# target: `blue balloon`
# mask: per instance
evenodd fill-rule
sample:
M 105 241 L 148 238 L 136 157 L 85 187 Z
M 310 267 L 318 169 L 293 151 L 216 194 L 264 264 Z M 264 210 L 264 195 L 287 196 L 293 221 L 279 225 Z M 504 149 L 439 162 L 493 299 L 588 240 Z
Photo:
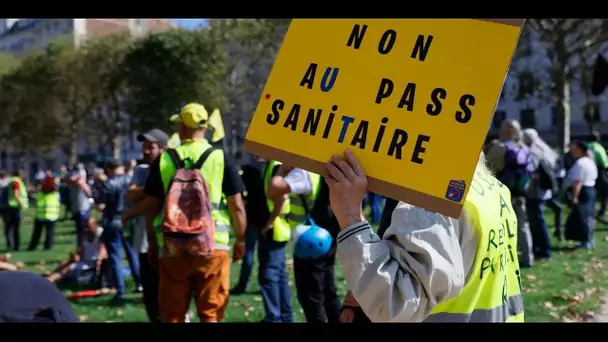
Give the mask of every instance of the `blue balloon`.
M 323 228 L 318 226 L 313 223 L 311 226 L 305 226 L 303 225 L 296 228 L 293 241 L 294 255 L 299 258 L 306 259 L 316 259 L 328 254 L 332 247 L 333 239 L 329 232 Z

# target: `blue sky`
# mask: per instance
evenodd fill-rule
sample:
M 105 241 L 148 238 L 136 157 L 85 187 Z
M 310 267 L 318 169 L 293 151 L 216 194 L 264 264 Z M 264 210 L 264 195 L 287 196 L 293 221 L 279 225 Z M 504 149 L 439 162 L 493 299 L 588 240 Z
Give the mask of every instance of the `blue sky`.
M 191 29 L 195 28 L 201 24 L 204 24 L 206 21 L 206 19 L 200 18 L 196 19 L 170 19 L 184 29 Z

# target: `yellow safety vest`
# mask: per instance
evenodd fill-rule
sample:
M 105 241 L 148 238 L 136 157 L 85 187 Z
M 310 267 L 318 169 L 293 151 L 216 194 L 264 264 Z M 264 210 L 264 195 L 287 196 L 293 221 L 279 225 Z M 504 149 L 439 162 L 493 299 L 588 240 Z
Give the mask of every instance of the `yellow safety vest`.
M 25 185 L 23 181 L 18 177 L 10 177 L 7 190 L 8 191 L 7 196 L 8 203 L 9 207 L 14 208 L 19 208 L 19 204 L 14 197 L 14 192 L 12 188 L 12 183 L 16 181 L 19 185 L 21 203 L 23 204 L 23 210 L 29 208 L 29 200 L 27 190 Z
M 273 240 L 278 242 L 282 242 L 289 241 L 291 232 L 291 226 L 287 220 L 287 216 L 290 212 L 290 202 L 291 201 L 287 200 L 281 209 L 280 217 L 277 217 L 273 223 Z M 280 165 L 281 163 L 277 161 L 269 161 L 264 170 L 263 176 L 264 188 L 265 194 L 268 189 L 268 187 L 272 177 L 272 172 L 276 166 Z M 267 205 L 270 213 L 274 208 L 274 203 L 271 199 L 267 199 Z
M 306 208 L 302 200 L 302 196 L 293 194 L 290 197 L 290 212 L 288 217 L 289 225 L 293 228 L 302 223 L 306 218 Z M 319 192 L 320 186 L 321 177 L 317 174 L 310 172 L 306 171 L 312 184 L 312 191 L 310 194 L 303 196 L 309 211 L 312 210 L 315 201 Z
M 39 191 L 36 198 L 36 219 L 39 220 L 51 221 L 55 221 L 59 219 L 60 215 L 61 208 L 60 203 L 59 193 L 56 191 L 50 193 L 46 193 Z
M 224 154 L 222 150 L 216 150 L 211 153 L 201 168 L 201 172 L 209 187 L 209 194 L 212 205 L 212 215 L 216 223 L 215 244 L 215 249 L 225 250 L 229 249 L 229 244 L 231 225 L 231 218 L 225 201 L 223 201 L 223 194 L 222 189 L 224 170 Z M 210 144 L 206 141 L 189 141 L 183 143 L 175 149 L 182 160 L 186 161 L 185 167 L 189 167 L 197 161 L 207 149 L 212 148 Z M 169 189 L 169 185 L 176 171 L 176 168 L 167 152 L 160 155 L 160 165 L 161 177 L 166 194 Z M 157 236 L 160 246 L 162 246 L 162 235 L 158 229 Z M 158 216 L 155 222 L 162 222 L 162 213 L 159 220 Z M 155 226 L 159 228 L 160 224 Z
M 436 306 L 431 314 L 426 320 L 430 322 L 524 322 L 524 312 L 519 265 L 517 254 L 517 218 L 512 207 L 510 191 L 494 177 L 485 172 L 476 171 L 463 208 L 478 238 L 478 247 L 470 277 L 459 295 Z

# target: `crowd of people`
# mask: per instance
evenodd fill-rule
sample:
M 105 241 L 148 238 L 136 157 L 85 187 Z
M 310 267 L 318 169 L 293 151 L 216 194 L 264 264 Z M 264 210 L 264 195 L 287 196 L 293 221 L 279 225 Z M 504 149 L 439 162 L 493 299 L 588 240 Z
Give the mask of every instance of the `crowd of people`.
M 555 211 L 555 237 L 577 242 L 574 248 L 592 248 L 595 220 L 604 220 L 608 190 L 608 157 L 596 132 L 586 141 L 573 141 L 563 159 L 531 129 L 522 129 L 516 120 L 503 121 L 498 139 L 490 142 L 481 154 L 474 180 L 500 201 L 486 201 L 471 188 L 467 200 L 476 211 L 465 205 L 465 214 L 456 220 L 369 192 L 362 168 L 349 152 L 328 162 L 328 177 L 260 157 L 239 168 L 227 153 L 208 143 L 209 115 L 202 105 L 191 102 L 170 119 L 177 124 L 180 143 L 176 148 L 167 148 L 169 136 L 158 128 L 140 135 L 143 159 L 140 163 L 112 160 L 99 169 L 82 166 L 38 173 L 29 192 L 20 173 L 0 176 L 0 201 L 8 251 L 19 251 L 21 218 L 31 201 L 35 208 L 34 228 L 27 250 L 36 250 L 44 233 L 44 250 L 52 250 L 56 221 L 73 219 L 76 236 L 75 251 L 44 277 L 51 283 L 66 281 L 84 282 L 117 289 L 110 305 L 124 305 L 126 292 L 125 277 L 130 274 L 143 300 L 150 322 L 189 322 L 188 309 L 193 297 L 200 322 L 222 322 L 229 297 L 246 293 L 257 246 L 259 283 L 265 312 L 263 322 L 294 322 L 285 252 L 294 228 L 304 225 L 322 226 L 333 238 L 329 253 L 317 259 L 294 256 L 293 267 L 297 298 L 308 322 L 432 321 L 523 321 L 520 291 L 510 285 L 519 283 L 519 267 L 531 267 L 535 261 L 551 259 L 551 246 L 543 206 Z M 470 272 L 482 267 L 475 254 L 487 237 L 486 227 L 495 217 L 518 228 L 507 240 L 518 244 L 521 255 L 512 256 L 505 279 L 502 297 L 508 304 L 492 297 L 486 304 L 501 310 L 503 316 L 481 317 L 474 313 L 483 307 L 462 298 L 495 285 L 481 282 L 470 289 Z M 350 291 L 340 301 L 333 278 L 337 255 L 343 266 Z M 230 287 L 230 264 L 243 259 L 238 282 Z M 370 223 L 380 225 L 375 234 L 360 211 L 363 200 L 370 208 Z M 1 258 L 0 269 L 14 271 L 23 267 Z M 564 203 L 572 207 L 566 222 L 561 221 Z M 461 237 L 457 244 L 447 230 Z M 123 253 L 130 267 L 122 267 Z M 595 201 L 600 201 L 600 211 L 595 211 Z M 472 232 L 480 233 L 478 242 Z
M 521 253 L 519 261 L 522 267 L 531 267 L 535 261 L 551 259 L 550 233 L 545 218 L 545 206 L 550 208 L 554 213 L 554 227 L 553 236 L 560 241 L 566 240 L 577 242 L 572 248 L 581 248 L 592 249 L 594 245 L 593 234 L 596 221 L 606 223 L 605 215 L 608 198 L 608 157 L 605 149 L 601 143 L 601 135 L 596 130 L 585 140 L 572 140 L 563 158 L 540 137 L 535 129 L 522 129 L 517 120 L 505 120 L 501 125 L 499 138 L 490 142 L 486 148 L 488 165 L 502 182 L 508 186 L 514 199 L 513 205 L 518 219 L 518 243 Z M 563 211 L 565 204 L 571 208 L 568 218 L 563 222 Z

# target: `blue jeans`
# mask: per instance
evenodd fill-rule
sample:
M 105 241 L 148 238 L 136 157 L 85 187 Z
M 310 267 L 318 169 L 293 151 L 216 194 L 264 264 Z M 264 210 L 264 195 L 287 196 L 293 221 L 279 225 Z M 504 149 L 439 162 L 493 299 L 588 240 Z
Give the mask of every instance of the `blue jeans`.
M 118 224 L 111 224 L 104 228 L 101 238 L 103 243 L 104 243 L 108 253 L 109 262 L 117 291 L 116 297 L 121 298 L 125 297 L 126 289 L 124 275 L 123 275 L 121 262 L 123 257 L 122 253 L 124 248 L 131 270 L 131 272 L 138 287 L 141 283 L 139 268 L 139 261 L 138 257 L 130 245 L 129 245 L 124 237 L 122 226 Z
M 369 191 L 364 199 L 365 204 L 370 206 L 371 216 L 371 223 L 375 224 L 380 222 L 382 211 L 381 207 L 383 196 L 379 195 Z
M 249 224 L 245 232 L 245 253 L 243 257 L 238 282 L 233 291 L 242 292 L 246 291 L 253 265 L 255 248 L 260 234 L 260 229 L 253 225 Z
M 258 257 L 259 261 L 259 279 L 265 312 L 264 322 L 293 322 L 293 312 L 291 304 L 291 295 L 288 280 L 288 274 L 286 264 L 285 248 L 288 242 L 277 242 L 272 239 L 272 231 L 269 231 L 265 237 L 261 237 L 259 243 Z
M 533 251 L 535 258 L 547 258 L 551 257 L 550 240 L 548 230 L 544 216 L 544 207 L 545 201 L 540 199 L 526 199 L 526 208 L 528 220 L 529 221 L 532 240 Z

